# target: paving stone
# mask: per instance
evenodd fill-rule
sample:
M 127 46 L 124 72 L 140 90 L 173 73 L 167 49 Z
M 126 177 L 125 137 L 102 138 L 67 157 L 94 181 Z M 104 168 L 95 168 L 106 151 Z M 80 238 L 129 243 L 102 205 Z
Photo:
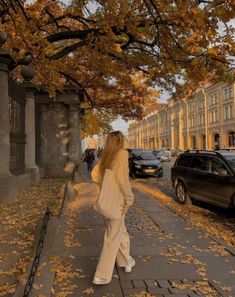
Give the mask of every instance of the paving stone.
M 172 287 L 173 285 L 174 287 L 174 284 L 178 285 L 182 285 L 182 284 L 181 280 L 177 279 L 176 280 L 172 279 L 169 280 L 169 281 Z
M 184 289 L 174 288 L 170 288 L 169 291 L 173 294 L 188 294 L 192 292 L 192 290 L 188 289 Z
M 154 280 L 144 280 L 145 284 L 146 284 L 147 288 L 154 288 L 158 287 L 158 285 L 156 281 Z
M 169 290 L 166 288 L 150 288 L 152 287 L 148 288 L 148 292 L 151 294 L 164 294 L 164 295 L 169 293 Z
M 189 280 L 183 279 L 185 280 L 181 280 L 181 281 L 183 284 L 193 286 L 194 284 L 195 283 L 191 280 Z
M 136 294 L 140 294 L 142 292 L 147 293 L 146 290 L 142 289 L 133 288 L 131 289 L 124 289 L 123 292 L 125 297 L 129 297 L 134 295 Z M 122 296 L 121 294 L 120 297 Z
M 150 278 L 159 279 L 175 279 L 176 276 L 182 279 L 188 278 L 193 279 L 198 279 L 198 276 L 196 272 L 196 268 L 194 265 L 177 263 L 169 264 L 169 258 L 162 256 L 155 256 L 157 257 L 152 257 L 146 261 L 144 261 L 140 258 L 136 258 L 136 265 L 133 270 L 131 274 L 127 274 L 119 268 L 118 270 L 119 274 L 122 279 L 152 279 Z
M 171 285 L 168 280 L 157 280 L 157 282 L 161 288 L 171 288 Z
M 133 280 L 133 284 L 134 288 L 144 288 L 145 289 L 146 288 L 145 284 L 143 280 Z
M 129 289 L 133 288 L 133 286 L 132 281 L 128 280 L 121 280 L 121 285 L 123 289 Z
M 233 256 L 226 256 L 216 257 L 213 255 L 208 255 L 206 256 L 198 256 L 197 258 L 202 262 L 206 264 L 207 264 L 207 277 L 210 279 L 215 279 L 213 280 L 224 282 L 222 281 L 226 279 L 226 281 L 233 280 L 234 285 L 235 285 L 234 278 L 234 274 L 229 273 L 229 271 L 234 270 L 235 270 L 235 257 Z

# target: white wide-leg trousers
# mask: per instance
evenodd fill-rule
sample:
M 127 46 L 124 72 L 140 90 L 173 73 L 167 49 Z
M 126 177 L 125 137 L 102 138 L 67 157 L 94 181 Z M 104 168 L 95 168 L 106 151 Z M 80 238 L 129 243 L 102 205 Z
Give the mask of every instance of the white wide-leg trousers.
M 117 259 L 117 265 L 121 267 L 127 266 L 132 258 L 130 255 L 130 242 L 129 235 L 127 232 L 125 224 L 125 216 L 122 216 L 122 218 L 118 220 L 112 220 L 106 219 L 106 230 L 105 230 L 103 246 L 100 257 L 95 274 L 95 276 L 107 280 L 111 280 L 114 268 L 115 262 Z

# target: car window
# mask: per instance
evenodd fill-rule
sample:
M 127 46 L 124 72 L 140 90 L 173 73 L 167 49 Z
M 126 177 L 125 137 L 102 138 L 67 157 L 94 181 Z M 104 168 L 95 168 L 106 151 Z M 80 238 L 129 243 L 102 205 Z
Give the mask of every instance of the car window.
M 155 158 L 154 154 L 150 153 L 143 153 L 141 154 L 135 155 L 135 159 L 140 160 L 156 160 L 156 156 Z
M 233 169 L 235 172 L 235 155 L 228 155 L 230 156 L 225 156 L 225 158 L 230 165 Z
M 222 176 L 230 175 L 230 174 L 226 166 L 222 160 L 216 157 L 212 157 L 211 159 L 210 170 L 211 173 Z
M 192 156 L 181 156 L 177 162 L 177 166 L 184 167 L 190 167 L 191 159 L 192 161 Z
M 209 171 L 209 157 L 207 156 L 194 156 L 194 157 L 191 164 L 191 168 L 203 171 Z

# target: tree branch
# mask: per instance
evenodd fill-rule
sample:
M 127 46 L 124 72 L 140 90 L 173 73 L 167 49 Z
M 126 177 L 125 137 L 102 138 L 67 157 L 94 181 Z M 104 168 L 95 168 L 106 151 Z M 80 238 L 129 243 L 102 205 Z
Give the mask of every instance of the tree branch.
M 87 43 L 86 41 L 80 41 L 70 46 L 68 46 L 64 48 L 60 51 L 48 58 L 51 60 L 57 60 L 72 52 L 77 49 L 77 48 L 88 44 Z

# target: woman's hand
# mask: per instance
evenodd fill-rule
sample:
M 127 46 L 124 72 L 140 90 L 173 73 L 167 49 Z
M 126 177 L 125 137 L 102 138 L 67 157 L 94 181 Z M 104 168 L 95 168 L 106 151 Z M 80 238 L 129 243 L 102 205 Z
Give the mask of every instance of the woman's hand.
M 126 203 L 125 203 L 121 206 L 123 207 L 122 212 L 124 214 L 126 214 L 129 208 L 129 205 Z

